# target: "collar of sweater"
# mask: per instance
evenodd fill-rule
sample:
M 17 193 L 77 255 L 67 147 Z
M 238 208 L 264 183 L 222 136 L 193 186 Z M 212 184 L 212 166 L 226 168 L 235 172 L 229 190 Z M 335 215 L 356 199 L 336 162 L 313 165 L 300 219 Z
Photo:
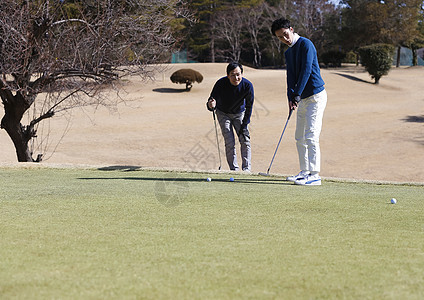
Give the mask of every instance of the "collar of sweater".
M 288 47 L 293 47 L 296 43 L 300 37 L 297 33 L 294 33 L 293 37 L 293 41 L 291 45 Z

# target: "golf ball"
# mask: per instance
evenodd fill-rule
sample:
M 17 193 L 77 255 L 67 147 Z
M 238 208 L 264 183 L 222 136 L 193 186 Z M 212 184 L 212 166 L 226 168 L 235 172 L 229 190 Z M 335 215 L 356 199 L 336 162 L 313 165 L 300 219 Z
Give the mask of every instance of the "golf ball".
M 234 178 L 232 177 L 228 180 L 230 180 L 230 182 L 234 182 Z
M 391 201 L 392 204 L 396 204 L 397 202 L 398 201 L 394 198 L 392 198 Z
M 212 180 L 209 176 L 206 180 L 208 181 L 206 182 L 210 182 Z

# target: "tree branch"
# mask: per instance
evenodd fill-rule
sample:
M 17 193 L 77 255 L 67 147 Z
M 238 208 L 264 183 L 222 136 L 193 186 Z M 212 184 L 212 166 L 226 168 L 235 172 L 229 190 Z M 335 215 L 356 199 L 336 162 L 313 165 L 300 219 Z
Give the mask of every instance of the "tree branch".
M 52 27 L 58 25 L 69 22 L 77 22 L 84 23 L 89 28 L 92 33 L 99 37 L 99 34 L 91 28 L 94 26 L 84 20 L 80 19 L 65 19 L 67 20 L 62 20 L 54 22 L 51 25 Z
M 0 18 L 1 25 L 6 27 L 9 28 L 9 29 L 20 37 L 24 43 L 27 43 L 28 41 L 20 32 L 13 27 L 6 23 L 2 20 Z
M 46 113 L 35 119 L 31 121 L 28 127 L 29 128 L 33 128 L 36 124 L 45 119 L 50 118 L 54 116 L 54 111 L 51 109 L 49 109 Z

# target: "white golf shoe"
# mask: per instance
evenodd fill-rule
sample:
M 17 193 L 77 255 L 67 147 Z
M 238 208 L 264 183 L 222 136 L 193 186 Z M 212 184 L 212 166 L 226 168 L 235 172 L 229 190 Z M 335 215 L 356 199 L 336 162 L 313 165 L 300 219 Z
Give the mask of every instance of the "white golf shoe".
M 285 180 L 289 181 L 294 182 L 300 179 L 302 179 L 306 177 L 310 174 L 309 171 L 301 171 L 296 175 L 287 177 L 287 179 Z
M 299 179 L 294 182 L 296 185 L 309 186 L 317 186 L 321 185 L 321 178 L 318 173 L 313 175 L 308 175 L 303 178 Z

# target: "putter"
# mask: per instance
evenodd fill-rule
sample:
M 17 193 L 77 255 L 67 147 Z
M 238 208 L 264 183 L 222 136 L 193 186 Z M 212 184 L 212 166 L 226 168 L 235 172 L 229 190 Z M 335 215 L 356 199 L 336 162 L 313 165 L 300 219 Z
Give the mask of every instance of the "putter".
M 283 130 L 276 148 L 270 164 L 266 173 L 260 172 L 259 175 L 266 176 L 270 176 L 269 173 L 270 170 L 277 152 L 283 136 L 287 126 L 289 120 L 292 114 L 293 110 L 292 108 L 289 113 L 288 117 Z
M 219 165 L 218 170 L 221 170 L 221 159 L 219 143 L 218 136 L 217 126 L 216 122 L 215 109 L 213 111 L 213 116 L 215 128 L 216 138 L 218 151 L 219 161 Z

